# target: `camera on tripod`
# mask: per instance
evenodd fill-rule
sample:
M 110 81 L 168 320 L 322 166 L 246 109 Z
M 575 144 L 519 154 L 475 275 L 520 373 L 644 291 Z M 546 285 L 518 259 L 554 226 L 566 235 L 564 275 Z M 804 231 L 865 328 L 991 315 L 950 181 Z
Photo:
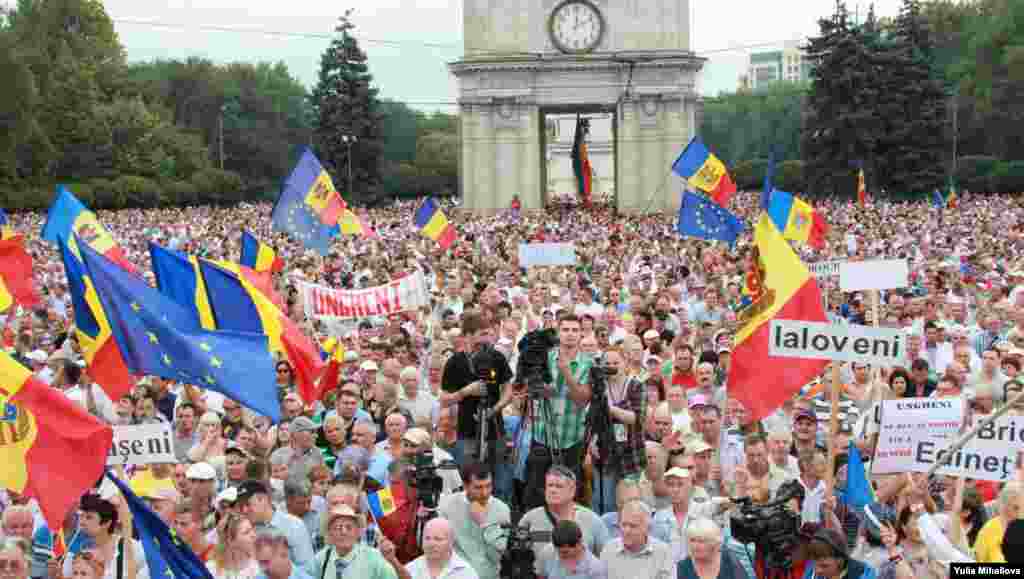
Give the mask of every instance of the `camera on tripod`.
M 749 497 L 734 499 L 739 508 L 737 513 L 731 517 L 731 527 L 733 538 L 742 543 L 754 543 L 759 553 L 764 553 L 765 567 L 771 569 L 788 569 L 792 567 L 794 550 L 798 544 L 801 521 L 801 515 L 789 508 L 788 503 L 795 498 L 803 500 L 805 493 L 798 481 L 789 481 L 781 486 L 777 492 L 775 501 L 761 505 L 754 505 Z
M 500 562 L 499 579 L 529 579 L 536 577 L 535 568 L 535 558 L 534 543 L 550 541 L 550 532 L 541 533 L 537 532 L 531 532 L 529 528 L 511 524 L 502 524 L 501 528 L 506 532 L 506 548 Z
M 443 480 L 439 474 L 432 450 L 427 450 L 414 455 L 413 469 L 408 481 L 410 485 L 417 490 L 417 497 L 424 507 L 428 509 L 436 509 L 443 489 Z
M 549 352 L 558 345 L 559 341 L 554 330 L 547 329 L 545 330 L 536 330 L 525 335 L 518 344 L 519 355 L 516 372 L 516 383 L 526 385 L 528 398 L 535 399 L 547 397 L 546 385 L 554 381 L 548 364 Z

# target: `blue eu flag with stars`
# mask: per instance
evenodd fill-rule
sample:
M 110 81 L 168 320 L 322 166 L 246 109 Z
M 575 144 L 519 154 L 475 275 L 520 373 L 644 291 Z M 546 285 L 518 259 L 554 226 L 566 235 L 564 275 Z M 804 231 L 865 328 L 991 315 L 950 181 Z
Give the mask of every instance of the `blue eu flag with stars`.
M 181 541 L 155 513 L 141 500 L 135 495 L 125 483 L 108 472 L 107 476 L 123 495 L 132 515 L 133 526 L 144 551 L 149 571 L 149 576 L 153 579 L 213 579 L 211 573 L 188 545 Z
M 741 221 L 727 210 L 707 198 L 689 191 L 684 191 L 678 219 L 677 230 L 681 235 L 709 240 L 716 240 L 725 242 L 732 246 L 745 228 Z
M 108 259 L 98 254 L 84 243 L 79 243 L 83 262 L 110 323 L 112 332 L 128 368 L 133 374 L 157 376 L 202 387 L 220 393 L 277 422 L 282 415 L 275 380 L 274 360 L 268 350 L 267 335 L 249 332 L 204 330 L 189 311 Z

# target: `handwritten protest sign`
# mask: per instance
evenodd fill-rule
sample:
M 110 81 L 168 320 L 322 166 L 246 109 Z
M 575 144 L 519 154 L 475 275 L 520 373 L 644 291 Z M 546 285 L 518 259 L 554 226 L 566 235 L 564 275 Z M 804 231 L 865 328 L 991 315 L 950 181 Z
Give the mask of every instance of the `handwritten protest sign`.
M 113 430 L 113 444 L 109 452 L 107 465 L 138 465 L 158 463 L 173 463 L 177 462 L 174 452 L 171 423 L 161 423 L 159 424 L 131 425 L 114 425 Z
M 943 459 L 946 451 L 959 437 L 963 418 L 963 401 L 958 398 L 915 398 L 883 402 L 880 434 L 872 470 L 876 474 L 907 472 L 926 472 L 936 463 Z M 940 474 L 1004 482 L 1011 479 L 1016 468 L 1018 452 L 1024 451 L 1024 416 L 1002 416 L 979 431 L 977 435 L 951 457 L 949 463 L 936 471 Z
M 327 322 L 345 319 L 385 316 L 399 312 L 412 310 L 431 305 L 425 277 L 418 271 L 413 274 L 377 287 L 357 290 L 341 290 L 304 282 L 298 284 L 307 317 Z
M 577 261 L 574 243 L 525 243 L 519 245 L 519 267 L 524 268 L 542 266 L 568 266 L 575 265 Z

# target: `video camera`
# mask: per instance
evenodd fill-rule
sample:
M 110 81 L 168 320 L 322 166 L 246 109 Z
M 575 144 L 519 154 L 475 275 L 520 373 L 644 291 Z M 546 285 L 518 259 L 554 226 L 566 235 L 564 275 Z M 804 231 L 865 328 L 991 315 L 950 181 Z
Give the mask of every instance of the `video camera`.
M 550 384 L 553 380 L 548 363 L 549 352 L 560 344 L 554 329 L 545 329 L 530 332 L 521 339 L 518 345 L 519 355 L 516 372 L 516 384 L 526 384 L 529 398 L 541 398 L 546 397 L 546 384 Z
M 532 531 L 527 527 L 505 523 L 500 526 L 506 533 L 506 548 L 500 563 L 499 579 L 531 579 L 536 577 L 534 543 L 543 543 L 551 541 L 551 531 Z
M 738 506 L 738 510 L 731 518 L 731 527 L 733 538 L 742 543 L 754 543 L 759 553 L 763 553 L 766 569 L 788 569 L 792 567 L 794 552 L 799 542 L 799 532 L 801 524 L 801 515 L 790 509 L 787 503 L 794 498 L 803 500 L 805 493 L 798 481 L 789 481 L 781 486 L 776 495 L 776 500 L 762 505 L 754 505 L 749 497 L 733 499 Z
M 407 480 L 409 485 L 417 490 L 417 496 L 423 507 L 429 510 L 437 509 L 440 496 L 443 490 L 444 482 L 437 470 L 458 470 L 458 465 L 452 461 L 445 461 L 436 465 L 433 450 L 427 450 L 414 455 L 411 472 Z

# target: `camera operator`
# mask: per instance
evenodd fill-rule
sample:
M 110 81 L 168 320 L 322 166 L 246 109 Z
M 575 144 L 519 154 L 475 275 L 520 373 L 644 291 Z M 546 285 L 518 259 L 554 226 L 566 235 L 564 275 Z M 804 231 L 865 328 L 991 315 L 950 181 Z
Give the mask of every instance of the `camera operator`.
M 423 457 L 427 452 L 432 454 L 432 463 L 433 467 L 451 466 L 454 468 L 440 468 L 438 474 L 442 481 L 440 496 L 445 497 L 462 489 L 463 483 L 458 471 L 454 467 L 454 462 L 450 454 L 434 445 L 430 434 L 422 428 L 411 428 L 404 434 L 402 448 L 400 455 L 401 460 L 407 463 L 417 465 L 417 456 Z
M 552 532 L 552 555 L 547 557 L 540 565 L 539 577 L 545 579 L 566 579 L 570 578 L 589 579 L 608 579 L 607 565 L 587 549 L 583 539 L 583 534 L 579 526 L 571 520 L 563 520 L 557 524 Z
M 512 372 L 504 356 L 495 351 L 493 355 L 500 357 L 494 375 L 488 380 L 483 380 L 474 364 L 473 355 L 486 345 L 493 345 L 495 338 L 493 328 L 488 325 L 480 311 L 470 310 L 463 315 L 461 330 L 469 351 L 458 351 L 446 362 L 442 376 L 441 406 L 458 405 L 457 438 L 454 455 L 460 465 L 480 457 L 479 440 L 480 432 L 479 415 L 480 405 L 487 402 L 490 388 L 500 388 L 512 378 Z M 494 467 L 502 458 L 504 447 L 504 434 L 501 408 L 512 402 L 516 391 L 505 387 L 504 391 L 492 409 L 491 422 L 488 426 L 488 443 L 487 462 L 493 473 Z
M 450 495 L 441 501 L 438 511 L 439 515 L 453 522 L 454 546 L 455 552 L 472 566 L 481 579 L 497 579 L 502 555 L 507 543 L 501 526 L 511 524 L 511 513 L 509 507 L 502 501 L 492 496 L 493 488 L 493 477 L 488 467 L 478 461 L 463 465 L 461 473 L 465 491 Z
M 845 536 L 841 532 L 831 529 L 819 529 L 813 536 L 807 547 L 807 554 L 809 562 L 804 576 L 825 579 L 873 579 L 878 576 L 875 569 L 862 561 L 851 558 L 849 554 Z
M 591 445 L 591 455 L 594 460 L 594 475 L 592 485 L 592 510 L 600 516 L 616 508 L 615 491 L 616 483 L 623 478 L 639 478 L 646 466 L 643 430 L 646 408 L 646 385 L 635 376 L 630 377 L 625 374 L 625 362 L 621 351 L 614 349 L 607 352 L 605 361 L 610 375 L 607 379 L 606 394 L 614 444 L 609 447 Z
M 581 323 L 575 315 L 566 315 L 558 324 L 560 347 L 549 351 L 548 366 L 554 383 L 545 387 L 545 397 L 539 400 L 534 399 L 531 411 L 532 444 L 526 465 L 526 484 L 523 500 L 524 509 L 540 507 L 544 502 L 545 475 L 553 464 L 564 465 L 580 479 L 584 434 L 588 408 L 591 398 L 589 383 L 589 371 L 593 361 L 579 353 L 578 346 L 581 335 Z

